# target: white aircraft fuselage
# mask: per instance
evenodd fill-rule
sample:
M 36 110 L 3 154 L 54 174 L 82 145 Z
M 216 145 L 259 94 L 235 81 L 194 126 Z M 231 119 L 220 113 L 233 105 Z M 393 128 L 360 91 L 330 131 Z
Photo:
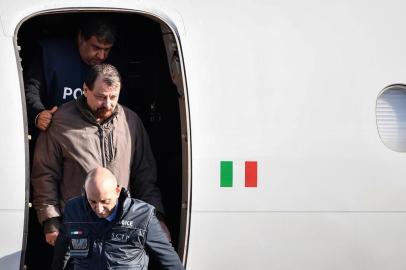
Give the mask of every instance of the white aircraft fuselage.
M 406 83 L 406 46 L 404 2 L 400 1 L 281 1 L 100 1 L 87 0 L 75 1 L 25 1 L 0 2 L 0 80 L 2 84 L 2 131 L 0 135 L 0 269 L 20 269 L 26 227 L 29 181 L 28 135 L 22 73 L 19 59 L 17 33 L 23 22 L 43 13 L 95 11 L 107 11 L 145 15 L 163 23 L 173 32 L 179 53 L 185 112 L 183 137 L 187 154 L 184 165 L 185 223 L 183 229 L 184 238 L 180 255 L 188 270 L 221 269 L 405 269 L 406 236 L 406 154 L 386 147 L 377 126 L 377 102 L 384 89 L 390 85 Z M 246 162 L 253 162 L 252 172 L 246 172 Z M 254 182 L 253 187 L 246 187 L 246 176 Z

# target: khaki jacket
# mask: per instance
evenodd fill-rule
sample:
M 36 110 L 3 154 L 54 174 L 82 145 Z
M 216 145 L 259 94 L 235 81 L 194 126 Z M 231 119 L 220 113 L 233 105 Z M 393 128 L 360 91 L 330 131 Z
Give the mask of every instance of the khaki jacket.
M 117 106 L 112 116 L 101 124 L 97 123 L 93 115 L 88 108 L 86 100 L 83 96 L 77 100 L 69 102 L 61 106 L 55 114 L 47 131 L 41 133 L 36 143 L 31 178 L 33 189 L 33 205 L 37 212 L 38 219 L 41 223 L 48 219 L 61 216 L 62 209 L 68 199 L 80 195 L 87 173 L 98 165 L 108 168 L 116 177 L 120 186 L 130 189 L 132 195 L 155 206 L 158 212 L 163 213 L 163 209 L 160 192 L 156 185 L 156 164 L 150 146 L 148 136 L 139 118 L 136 113 L 121 105 Z

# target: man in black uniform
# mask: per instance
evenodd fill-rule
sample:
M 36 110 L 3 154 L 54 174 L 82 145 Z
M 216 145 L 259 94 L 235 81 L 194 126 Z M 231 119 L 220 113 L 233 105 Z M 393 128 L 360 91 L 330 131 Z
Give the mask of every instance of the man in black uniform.
M 64 225 L 59 234 L 55 247 L 53 269 L 62 269 L 66 252 L 70 253 L 71 264 L 74 269 L 95 269 L 99 270 L 110 269 L 139 269 L 146 270 L 148 266 L 149 255 L 154 256 L 160 264 L 162 269 L 169 269 L 173 270 L 184 269 L 176 253 L 162 230 L 158 220 L 155 215 L 154 207 L 142 201 L 130 198 L 126 190 L 117 185 L 117 181 L 113 174 L 107 169 L 102 167 L 98 167 L 88 173 L 85 185 L 85 193 L 68 201 L 65 208 L 64 217 Z
M 76 37 L 71 36 L 51 38 L 40 41 L 36 55 L 37 59 L 34 60 L 32 65 L 28 67 L 28 71 L 25 79 L 25 90 L 29 124 L 33 129 L 34 126 L 43 131 L 46 130 L 58 106 L 81 96 L 83 91 L 82 86 L 87 73 L 91 66 L 105 62 L 116 40 L 116 33 L 114 28 L 108 21 L 103 18 L 87 15 L 86 19 L 81 25 Z

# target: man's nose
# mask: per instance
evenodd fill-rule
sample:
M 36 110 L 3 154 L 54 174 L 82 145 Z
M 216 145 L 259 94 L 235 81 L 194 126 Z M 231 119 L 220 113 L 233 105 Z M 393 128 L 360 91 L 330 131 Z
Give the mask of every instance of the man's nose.
M 96 207 L 96 209 L 99 214 L 103 213 L 103 211 L 104 209 L 102 204 L 100 203 L 98 203 Z
M 107 58 L 107 53 L 106 51 L 101 49 L 101 50 L 98 51 L 97 54 L 98 59 L 103 61 L 104 60 Z
M 107 109 L 111 109 L 112 107 L 112 103 L 110 99 L 108 98 L 106 98 L 104 102 L 104 107 Z

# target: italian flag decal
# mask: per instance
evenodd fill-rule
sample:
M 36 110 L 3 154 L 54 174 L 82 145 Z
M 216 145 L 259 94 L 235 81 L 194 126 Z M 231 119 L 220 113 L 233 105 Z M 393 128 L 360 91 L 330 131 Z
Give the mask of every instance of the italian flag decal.
M 233 187 L 233 161 L 221 161 L 220 164 L 220 187 Z M 257 187 L 257 162 L 255 161 L 246 161 L 245 164 L 245 187 Z

